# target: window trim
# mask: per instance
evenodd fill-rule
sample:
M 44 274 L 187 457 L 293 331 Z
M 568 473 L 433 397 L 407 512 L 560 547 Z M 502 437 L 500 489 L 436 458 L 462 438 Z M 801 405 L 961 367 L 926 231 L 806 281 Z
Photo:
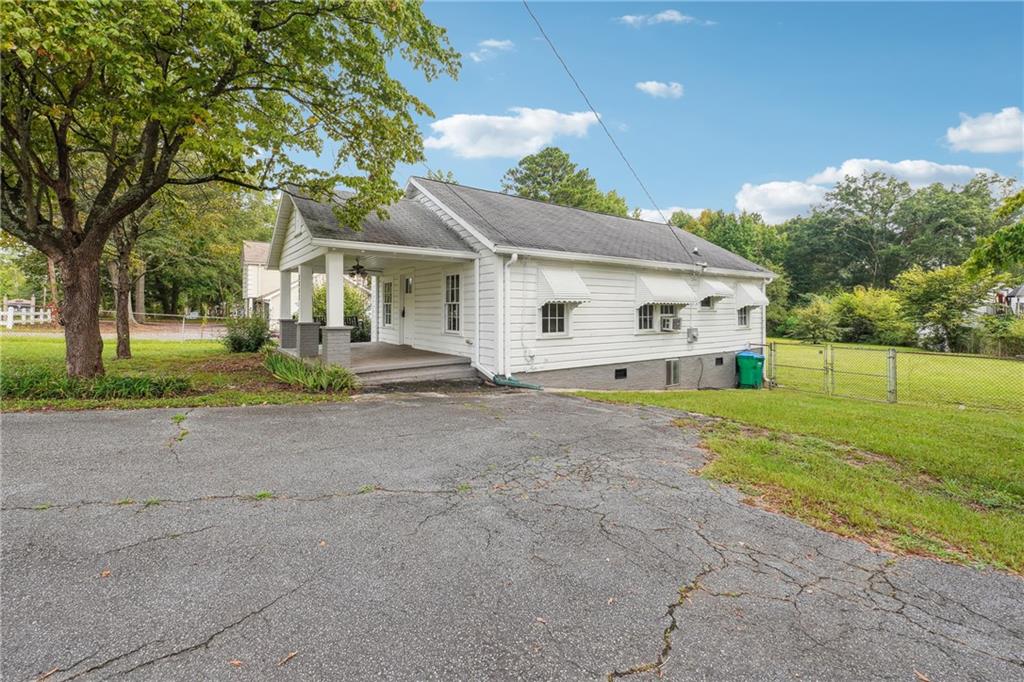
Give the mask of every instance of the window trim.
M 679 386 L 681 382 L 681 363 L 679 358 L 670 358 L 666 360 L 666 387 Z M 672 380 L 674 374 L 674 383 Z
M 462 273 L 457 271 L 452 272 L 443 272 L 441 283 L 442 284 L 441 299 L 442 304 L 441 321 L 442 333 L 454 336 L 463 336 L 463 305 L 464 295 Z M 457 301 L 448 301 L 448 295 L 449 291 L 448 282 L 451 277 L 457 278 L 457 286 L 454 291 L 457 295 Z M 448 325 L 449 319 L 449 306 L 454 304 L 456 313 L 457 329 L 450 329 Z
M 384 328 L 393 328 L 393 323 L 394 317 L 393 313 L 394 303 L 394 282 L 392 277 L 381 282 L 381 326 Z
M 751 326 L 751 310 L 752 306 L 739 306 L 737 309 L 737 324 L 740 329 L 749 329 Z
M 571 338 L 571 327 L 572 313 L 575 305 L 571 303 L 563 301 L 549 301 L 538 306 L 537 319 L 537 338 Z M 544 320 L 544 308 L 550 305 L 563 307 L 564 327 L 563 331 L 557 332 L 543 332 Z
M 657 316 L 655 313 L 655 308 L 656 304 L 647 303 L 637 307 L 636 311 L 636 329 L 637 333 L 648 333 L 658 331 L 655 327 L 655 320 Z M 646 327 L 642 326 L 641 321 L 644 317 L 642 311 L 646 308 L 650 308 L 650 313 L 648 316 L 650 326 Z

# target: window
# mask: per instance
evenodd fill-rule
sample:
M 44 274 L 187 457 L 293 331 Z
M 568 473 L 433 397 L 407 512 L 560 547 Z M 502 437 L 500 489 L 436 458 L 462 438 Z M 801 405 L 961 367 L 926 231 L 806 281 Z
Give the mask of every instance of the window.
M 676 319 L 677 309 L 677 305 L 663 304 L 659 306 L 659 329 L 666 331 L 677 330 L 681 329 L 681 322 Z
M 567 330 L 567 311 L 565 303 L 545 303 L 541 309 L 541 333 L 544 335 L 552 335 L 565 334 Z
M 680 362 L 678 359 L 670 359 L 666 361 L 666 386 L 674 386 L 679 384 Z
M 715 302 L 713 297 L 709 296 L 701 300 L 700 305 L 701 310 L 713 310 Z
M 445 301 L 444 305 L 445 321 L 445 326 L 444 328 L 446 332 L 455 333 L 459 332 L 461 328 L 461 302 L 460 275 L 457 274 L 445 275 Z
M 382 284 L 382 326 L 389 327 L 392 323 L 393 297 L 393 282 L 387 281 Z
M 627 378 L 627 368 L 616 368 L 614 371 L 614 379 L 618 380 Z
M 413 281 L 412 277 L 406 277 L 404 280 L 404 291 L 407 295 L 413 293 Z
M 646 304 L 638 308 L 638 321 L 637 325 L 639 330 L 654 330 L 654 304 Z
M 749 327 L 750 323 L 750 316 L 749 314 L 750 310 L 749 306 L 741 306 L 737 311 L 737 315 L 738 325 L 742 327 Z

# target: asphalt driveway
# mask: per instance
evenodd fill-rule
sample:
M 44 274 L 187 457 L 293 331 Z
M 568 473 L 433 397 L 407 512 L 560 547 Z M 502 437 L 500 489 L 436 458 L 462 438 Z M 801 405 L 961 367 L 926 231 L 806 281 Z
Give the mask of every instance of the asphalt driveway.
M 490 393 L 374 397 L 336 405 L 4 415 L 2 425 L 2 673 L 4 680 L 99 678 L 124 674 L 137 679 L 586 679 L 663 674 L 668 679 L 793 679 L 1024 680 L 1024 580 L 994 572 L 889 556 L 744 504 L 740 493 L 692 475 L 704 460 L 692 434 L 671 424 L 670 414 L 649 408 L 611 406 L 543 393 Z

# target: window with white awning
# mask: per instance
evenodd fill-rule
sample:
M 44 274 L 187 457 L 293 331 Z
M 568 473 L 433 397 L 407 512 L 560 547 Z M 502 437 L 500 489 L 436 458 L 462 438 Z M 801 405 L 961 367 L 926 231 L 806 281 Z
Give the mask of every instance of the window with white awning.
M 542 306 L 548 303 L 564 303 L 575 304 L 586 303 L 592 300 L 592 296 L 584 281 L 576 271 L 569 269 L 543 267 L 538 271 L 537 305 Z
M 636 302 L 637 307 L 656 304 L 673 305 L 686 305 L 699 302 L 700 298 L 687 283 L 683 278 L 660 275 L 638 275 L 637 279 Z
M 735 299 L 738 307 L 758 307 L 768 305 L 769 301 L 761 288 L 755 285 L 746 283 L 741 283 L 737 285 L 735 293 Z
M 712 279 L 702 279 L 698 290 L 699 296 L 699 300 L 710 298 L 716 299 L 730 297 L 734 295 L 733 290 L 721 281 Z

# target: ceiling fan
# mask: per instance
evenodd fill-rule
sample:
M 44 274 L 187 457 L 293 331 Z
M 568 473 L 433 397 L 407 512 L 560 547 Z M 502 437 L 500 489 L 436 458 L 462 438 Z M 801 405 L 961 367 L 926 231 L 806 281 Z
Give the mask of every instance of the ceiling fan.
M 361 265 L 357 256 L 355 265 L 354 265 L 349 269 L 348 274 L 354 276 L 365 277 L 369 273 L 378 273 L 382 271 L 378 269 L 369 269 Z

